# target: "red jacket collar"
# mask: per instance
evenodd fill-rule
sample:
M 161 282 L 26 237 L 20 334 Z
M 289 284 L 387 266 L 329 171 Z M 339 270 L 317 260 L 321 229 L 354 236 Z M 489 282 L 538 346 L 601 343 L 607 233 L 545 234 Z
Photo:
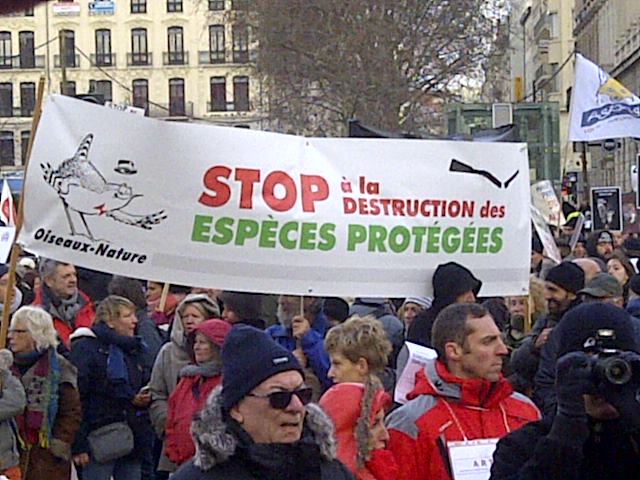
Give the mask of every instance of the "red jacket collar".
M 430 395 L 456 401 L 466 405 L 487 408 L 495 407 L 503 400 L 507 398 L 513 393 L 513 389 L 507 380 L 502 377 L 496 383 L 481 379 L 465 379 L 452 375 L 443 363 L 436 360 L 428 364 L 416 374 L 416 381 L 414 389 L 406 396 L 409 400 L 421 395 Z

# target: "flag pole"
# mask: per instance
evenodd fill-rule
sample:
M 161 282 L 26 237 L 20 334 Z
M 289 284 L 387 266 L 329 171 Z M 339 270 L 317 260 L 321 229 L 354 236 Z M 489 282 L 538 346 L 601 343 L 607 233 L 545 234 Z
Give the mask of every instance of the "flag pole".
M 590 201 L 590 197 L 589 190 L 590 192 L 587 164 L 587 154 L 588 142 L 582 142 L 582 165 L 583 187 L 583 197 L 585 202 L 586 201 L 588 205 Z
M 14 241 L 11 251 L 9 266 L 9 276 L 4 298 L 4 305 L 0 327 L 0 348 L 5 348 L 8 332 L 11 300 L 15 284 L 15 279 L 16 267 L 18 258 L 22 251 L 21 247 Z M 26 180 L 28 164 L 30 159 L 35 137 L 41 116 L 44 93 L 45 81 L 45 77 L 40 77 L 38 84 L 36 105 L 35 106 L 32 119 L 30 136 L 24 168 L 24 177 Z M 24 203 L 26 184 L 23 182 L 17 216 L 15 220 L 16 233 L 15 238 L 17 238 L 23 223 L 24 207 Z

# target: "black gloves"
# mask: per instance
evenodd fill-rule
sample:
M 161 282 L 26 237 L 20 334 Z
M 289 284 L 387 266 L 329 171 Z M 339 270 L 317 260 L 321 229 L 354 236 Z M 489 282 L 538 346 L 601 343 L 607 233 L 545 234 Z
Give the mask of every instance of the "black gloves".
M 570 352 L 559 359 L 556 368 L 556 379 L 557 413 L 566 417 L 573 418 L 579 418 L 586 416 L 583 395 L 595 393 L 596 389 L 592 380 L 591 367 L 592 361 L 588 355 L 583 352 Z

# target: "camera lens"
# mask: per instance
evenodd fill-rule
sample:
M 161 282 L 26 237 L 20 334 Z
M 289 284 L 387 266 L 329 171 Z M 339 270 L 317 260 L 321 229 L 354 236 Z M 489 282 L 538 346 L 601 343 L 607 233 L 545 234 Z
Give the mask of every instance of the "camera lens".
M 602 369 L 605 377 L 611 384 L 618 385 L 623 385 L 627 383 L 631 380 L 633 372 L 630 364 L 626 361 L 622 359 L 613 357 L 614 358 L 608 358 L 603 361 Z

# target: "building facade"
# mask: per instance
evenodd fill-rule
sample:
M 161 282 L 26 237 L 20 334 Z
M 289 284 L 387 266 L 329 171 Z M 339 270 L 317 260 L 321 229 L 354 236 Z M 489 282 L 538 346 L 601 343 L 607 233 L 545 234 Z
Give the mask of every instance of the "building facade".
M 579 158 L 568 141 L 568 123 L 569 119 L 568 98 L 574 75 L 572 53 L 574 48 L 573 27 L 573 18 L 574 0 L 513 0 L 510 21 L 511 43 L 512 101 L 556 103 L 559 114 L 559 140 L 561 160 L 560 173 L 580 169 Z M 548 178 L 553 181 L 560 178 Z
M 640 4 L 637 0 L 576 0 L 574 33 L 576 41 L 576 50 L 608 72 L 637 95 L 640 91 Z M 621 139 L 617 142 L 618 148 L 614 151 L 605 152 L 598 142 L 589 145 L 589 181 L 591 186 L 620 186 L 625 193 L 632 190 L 631 169 L 635 164 L 639 150 L 636 139 Z
M 24 164 L 39 77 L 45 76 L 46 93 L 91 94 L 99 100 L 142 108 L 148 116 L 170 120 L 198 121 L 260 129 L 263 120 L 261 83 L 255 73 L 255 47 L 252 37 L 248 0 L 59 0 L 46 3 L 32 10 L 0 18 L 0 167 L 18 167 Z

